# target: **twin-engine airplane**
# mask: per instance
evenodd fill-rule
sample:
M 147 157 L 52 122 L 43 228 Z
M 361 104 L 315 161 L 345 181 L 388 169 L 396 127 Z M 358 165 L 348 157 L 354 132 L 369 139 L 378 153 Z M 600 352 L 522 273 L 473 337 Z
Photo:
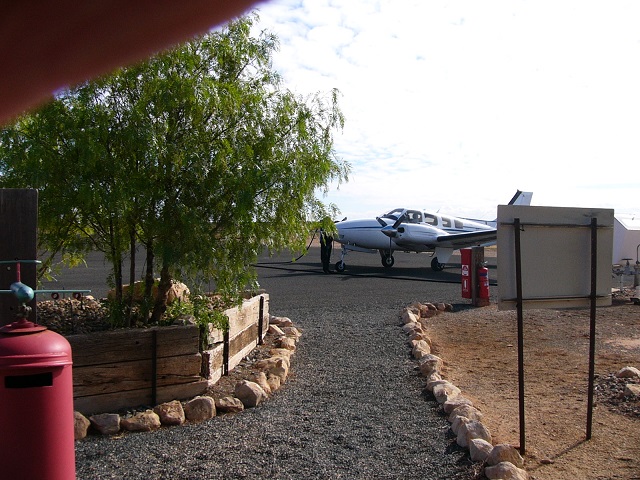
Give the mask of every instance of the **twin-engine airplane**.
M 460 218 L 438 213 L 432 213 L 421 210 L 413 210 L 397 208 L 375 219 L 345 220 L 336 223 L 338 234 L 336 241 L 342 245 L 341 257 L 334 267 L 340 273 L 346 269 L 344 258 L 350 250 L 371 253 L 380 252 L 383 267 L 389 268 L 394 265 L 393 252 L 397 250 L 408 252 L 432 252 L 431 268 L 435 271 L 442 271 L 454 251 L 463 248 L 491 243 L 497 239 L 496 222 Z M 532 193 L 518 190 L 509 203 L 511 205 L 530 205 Z

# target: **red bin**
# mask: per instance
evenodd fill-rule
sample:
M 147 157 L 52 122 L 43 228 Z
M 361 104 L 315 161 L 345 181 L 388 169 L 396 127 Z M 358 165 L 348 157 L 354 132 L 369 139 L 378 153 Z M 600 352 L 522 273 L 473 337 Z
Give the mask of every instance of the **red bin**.
M 0 476 L 7 479 L 36 480 L 75 480 L 75 461 L 72 363 L 71 347 L 64 337 L 43 327 L 23 319 L 0 328 L 0 423 L 2 430 L 0 437 Z

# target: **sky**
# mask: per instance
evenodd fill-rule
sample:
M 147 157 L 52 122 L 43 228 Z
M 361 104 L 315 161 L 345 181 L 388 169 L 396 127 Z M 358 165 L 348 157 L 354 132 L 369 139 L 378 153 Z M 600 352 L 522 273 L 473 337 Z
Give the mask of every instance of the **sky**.
M 333 132 L 336 155 L 352 165 L 348 183 L 332 186 L 323 201 L 336 204 L 343 215 L 352 218 L 373 217 L 396 207 L 419 208 L 472 218 L 494 219 L 498 204 L 506 204 L 518 189 L 533 192 L 532 205 L 615 209 L 615 213 L 640 214 L 640 1 L 545 0 L 479 1 L 407 0 L 269 0 L 256 7 L 260 18 L 257 27 L 277 34 L 281 47 L 272 60 L 286 87 L 302 96 L 340 90 L 339 104 L 345 117 L 344 130 Z

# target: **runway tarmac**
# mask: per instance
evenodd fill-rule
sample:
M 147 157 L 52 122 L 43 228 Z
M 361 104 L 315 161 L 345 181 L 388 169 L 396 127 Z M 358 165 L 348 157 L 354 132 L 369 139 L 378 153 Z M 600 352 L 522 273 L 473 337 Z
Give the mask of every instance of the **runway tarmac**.
M 272 256 L 262 254 L 255 265 L 260 285 L 275 297 L 280 293 L 295 292 L 299 295 L 313 297 L 320 295 L 325 298 L 322 303 L 339 301 L 347 295 L 355 295 L 361 298 L 392 293 L 403 298 L 405 292 L 432 292 L 433 301 L 446 301 L 450 303 L 467 303 L 460 297 L 460 257 L 458 253 L 453 256 L 449 265 L 442 272 L 433 272 L 430 267 L 431 257 L 427 254 L 395 252 L 395 265 L 391 268 L 384 268 L 381 264 L 379 255 L 353 252 L 344 257 L 347 268 L 344 273 L 327 275 L 322 272 L 319 247 L 311 246 L 303 257 L 298 258 L 301 253 L 283 253 Z M 92 252 L 87 255 L 86 264 L 70 269 L 65 267 L 57 276 L 57 281 L 43 282 L 41 289 L 65 289 L 71 292 L 82 289 L 89 289 L 95 298 L 104 298 L 110 288 L 107 281 L 112 267 L 101 252 Z M 496 276 L 495 257 L 487 257 L 491 284 L 495 285 Z M 332 256 L 332 269 L 340 257 L 340 248 L 334 248 Z M 145 265 L 139 264 L 138 278 L 142 278 Z
M 347 270 L 341 274 L 323 274 L 321 265 L 319 248 L 311 247 L 308 254 L 296 261 L 290 262 L 294 257 L 285 255 L 269 258 L 262 257 L 257 265 L 259 284 L 270 294 L 272 310 L 278 315 L 289 315 L 289 311 L 295 312 L 298 308 L 315 308 L 323 310 L 337 308 L 353 308 L 357 310 L 359 304 L 366 303 L 374 304 L 378 303 L 391 304 L 401 308 L 415 301 L 426 301 L 452 303 L 456 308 L 464 308 L 470 305 L 470 300 L 461 298 L 461 281 L 459 256 L 451 258 L 457 263 L 440 272 L 433 272 L 430 267 L 431 257 L 425 254 L 395 253 L 395 265 L 388 270 L 381 265 L 379 255 L 356 253 L 346 256 Z M 495 284 L 496 268 L 490 268 L 490 277 Z M 332 255 L 333 265 L 339 258 L 339 250 Z M 297 307 L 302 303 L 306 307 Z

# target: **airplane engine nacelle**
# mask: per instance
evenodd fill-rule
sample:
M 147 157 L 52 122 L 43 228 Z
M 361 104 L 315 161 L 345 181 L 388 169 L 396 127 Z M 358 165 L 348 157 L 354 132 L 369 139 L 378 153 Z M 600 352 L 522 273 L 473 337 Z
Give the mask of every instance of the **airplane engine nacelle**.
M 417 224 L 403 224 L 398 230 L 396 238 L 398 241 L 416 244 L 430 243 L 431 244 L 437 241 L 438 234 L 435 228 Z

